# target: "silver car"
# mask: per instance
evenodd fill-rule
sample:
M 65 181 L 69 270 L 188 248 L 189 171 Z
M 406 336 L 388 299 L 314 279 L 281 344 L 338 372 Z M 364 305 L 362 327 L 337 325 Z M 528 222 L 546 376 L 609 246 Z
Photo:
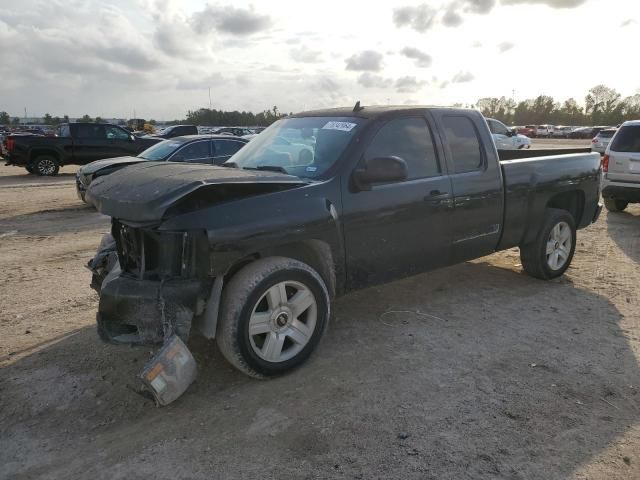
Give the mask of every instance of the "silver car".
M 640 119 L 623 123 L 611 140 L 602 159 L 602 194 L 606 208 L 610 211 L 617 212 L 624 210 L 629 203 L 640 203 Z
M 600 131 L 592 140 L 591 151 L 601 153 L 599 154 L 604 154 L 609 143 L 617 130 L 616 128 L 608 128 Z

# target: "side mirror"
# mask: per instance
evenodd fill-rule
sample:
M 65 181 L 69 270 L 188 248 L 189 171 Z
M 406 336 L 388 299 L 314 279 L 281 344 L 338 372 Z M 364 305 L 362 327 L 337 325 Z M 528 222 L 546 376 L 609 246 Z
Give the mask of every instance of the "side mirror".
M 135 142 L 135 136 L 132 134 L 129 135 L 129 140 L 133 142 L 134 140 Z
M 507 132 L 508 132 L 507 135 L 509 137 L 513 137 L 517 135 L 517 132 L 513 129 L 508 129 Z
M 398 182 L 406 180 L 408 176 L 408 170 L 406 162 L 401 158 L 394 156 L 388 157 L 377 157 L 370 160 L 365 163 L 364 168 L 355 170 L 353 176 L 354 181 L 359 190 L 370 190 L 372 184 L 381 183 L 387 183 Z

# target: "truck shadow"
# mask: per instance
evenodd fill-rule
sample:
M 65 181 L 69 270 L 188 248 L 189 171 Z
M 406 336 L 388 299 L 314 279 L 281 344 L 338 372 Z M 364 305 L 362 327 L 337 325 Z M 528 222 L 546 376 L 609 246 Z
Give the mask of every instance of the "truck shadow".
M 107 231 L 110 224 L 110 218 L 97 212 L 92 206 L 85 204 L 71 207 L 44 210 L 11 216 L 0 220 L 0 232 L 15 231 L 21 235 L 50 235 L 68 232 L 78 232 L 103 228 Z
M 155 478 L 209 478 L 211 471 L 224 472 L 223 478 L 276 477 L 361 478 L 565 478 L 609 448 L 640 417 L 640 371 L 626 331 L 619 324 L 622 315 L 608 299 L 569 281 L 540 282 L 516 272 L 481 262 L 465 264 L 351 294 L 336 302 L 332 324 L 318 350 L 308 363 L 291 374 L 269 381 L 255 381 L 231 369 L 210 341 L 198 339 L 190 343 L 200 367 L 198 379 L 181 399 L 161 410 L 136 392 L 135 379 L 150 350 L 101 344 L 91 327 L 0 368 L 1 408 L 0 477 L 47 475 L 54 478 L 127 478 L 133 471 L 153 474 Z M 638 472 L 637 459 L 630 466 L 621 459 L 612 459 L 622 478 L 632 478 Z
M 640 263 L 640 205 L 636 204 L 630 204 L 625 211 L 617 213 L 607 213 L 607 229 L 608 235 L 629 258 L 636 263 Z

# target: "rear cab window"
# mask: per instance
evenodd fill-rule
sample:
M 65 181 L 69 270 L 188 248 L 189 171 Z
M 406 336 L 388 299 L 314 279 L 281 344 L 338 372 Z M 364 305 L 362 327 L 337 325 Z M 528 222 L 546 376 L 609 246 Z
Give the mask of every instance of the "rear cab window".
M 465 116 L 459 115 L 448 115 L 443 117 L 443 125 L 446 143 L 450 152 L 455 174 L 465 173 L 482 170 L 484 164 L 484 158 L 478 132 L 471 119 Z
M 621 127 L 615 136 L 610 146 L 610 150 L 616 152 L 640 153 L 640 125 L 626 125 Z
M 365 160 L 367 161 L 373 158 L 395 156 L 404 160 L 408 168 L 408 180 L 422 178 L 441 176 L 441 169 L 436 155 L 432 136 L 425 119 L 421 117 L 408 117 L 390 120 L 378 131 L 365 153 Z

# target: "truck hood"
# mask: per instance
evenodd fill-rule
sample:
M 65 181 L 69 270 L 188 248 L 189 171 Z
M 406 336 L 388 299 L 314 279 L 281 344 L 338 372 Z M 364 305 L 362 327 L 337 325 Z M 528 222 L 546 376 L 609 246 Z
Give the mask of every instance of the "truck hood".
M 129 156 L 110 158 L 95 161 L 85 165 L 80 168 L 79 171 L 81 175 L 91 175 L 104 168 L 113 166 L 118 165 L 125 165 L 138 163 L 146 161 L 145 159 L 137 157 Z
M 102 213 L 125 221 L 150 224 L 164 219 L 169 209 L 173 207 L 196 209 L 214 204 L 306 185 L 306 182 L 297 177 L 275 172 L 247 170 L 194 164 L 146 161 L 142 163 L 129 166 L 106 176 L 99 177 L 92 182 L 86 194 L 89 201 Z

